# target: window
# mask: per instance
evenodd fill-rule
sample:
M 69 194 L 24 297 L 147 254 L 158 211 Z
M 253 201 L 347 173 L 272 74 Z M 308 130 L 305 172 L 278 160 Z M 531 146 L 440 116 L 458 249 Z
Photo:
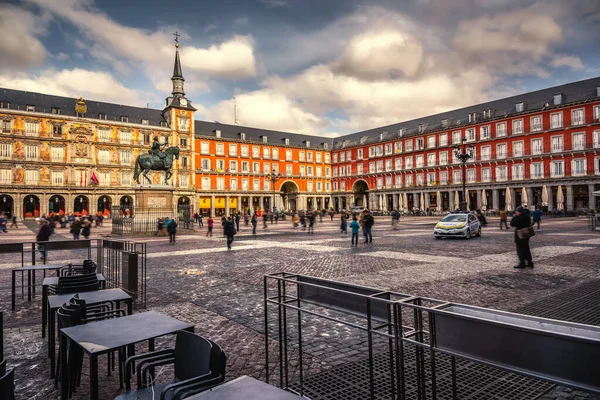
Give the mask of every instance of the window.
M 25 131 L 25 135 L 28 136 L 38 136 L 39 129 L 39 125 L 38 122 L 26 121 L 24 125 Z
M 284 140 L 284 144 L 287 146 L 291 145 L 290 144 L 289 138 L 285 138 Z
M 536 179 L 543 178 L 543 164 L 541 163 L 532 163 L 530 167 L 530 174 L 532 179 Z
M 416 158 L 416 168 L 422 168 L 424 165 L 424 156 L 422 155 L 417 155 Z
M 458 170 L 454 170 L 453 173 L 453 183 L 457 184 L 462 183 L 462 171 Z
M 189 186 L 189 175 L 185 174 L 183 174 L 179 176 L 179 186 L 184 188 Z
M 249 173 L 249 162 L 246 161 L 242 161 L 241 166 L 241 172 L 245 173 Z
M 268 180 L 264 180 L 263 185 L 263 190 L 270 190 L 270 181 Z
M 381 146 L 376 146 L 375 149 L 375 155 L 378 156 L 382 156 L 383 154 L 383 147 Z
M 417 138 L 415 141 L 416 145 L 415 146 L 416 150 L 420 150 L 424 149 L 424 139 L 422 138 Z
M 234 178 L 230 179 L 230 189 L 233 190 L 237 190 L 238 188 L 238 184 L 237 186 L 238 181 L 237 178 Z
M 557 112 L 559 113 L 552 113 L 550 117 L 550 128 L 553 129 L 557 129 L 562 128 L 563 124 L 562 119 L 562 112 Z
M 216 160 L 216 168 L 217 172 L 224 172 L 225 170 L 225 162 L 223 159 L 220 159 Z
M 594 131 L 593 134 L 593 147 L 596 148 L 600 148 L 600 131 Z
M 121 122 L 128 122 L 128 116 L 121 116 L 120 119 Z
M 98 150 L 98 163 L 105 164 L 111 163 L 110 162 L 110 154 L 109 150 Z
M 442 133 L 441 135 L 440 133 L 439 146 L 442 147 L 446 147 L 448 144 L 448 134 L 446 133 Z
M 143 143 L 143 145 L 150 145 L 151 141 L 151 135 L 148 133 L 144 133 L 142 137 Z
M 147 119 L 141 119 L 141 124 L 144 125 L 149 125 L 149 120 Z
M 326 177 L 330 177 L 331 175 L 331 169 L 330 167 L 326 167 L 325 170 L 325 175 Z M 357 170 L 359 165 L 360 167 L 360 172 L 362 175 L 362 164 L 358 164 L 357 166 Z
M 386 171 L 392 171 L 393 169 L 393 164 L 391 159 L 387 159 L 385 162 L 385 167 Z
M 255 162 L 253 163 L 252 164 L 252 172 L 257 174 L 260 173 L 260 163 L 256 162 Z
M 132 153 L 129 151 L 121 151 L 120 154 L 120 160 L 122 165 L 131 165 L 132 163 Z
M 393 181 L 393 177 L 391 176 L 386 176 L 385 179 L 385 183 L 386 187 L 390 187 L 394 184 L 392 183 Z
M 238 170 L 238 166 L 237 161 L 230 161 L 229 168 L 230 172 L 237 172 Z
M 216 178 L 217 190 L 223 190 L 225 189 L 224 178 L 220 177 Z
M 201 142 L 200 145 L 200 153 L 206 155 L 210 154 L 209 153 L 209 143 L 207 142 Z
M 217 138 L 221 138 L 221 130 L 217 130 L 213 131 L 215 132 L 215 137 Z
M 0 143 L 0 159 L 11 159 L 12 157 L 12 143 Z
M 383 172 L 383 162 L 382 160 L 378 160 L 376 163 L 376 172 Z
M 572 162 L 572 171 L 571 175 L 574 176 L 582 176 L 586 174 L 586 159 L 584 158 L 582 159 L 574 159 Z
M 229 144 L 229 156 L 235 157 L 236 155 L 237 157 L 237 145 L 235 144 Z
M 4 120 L 0 121 L 0 126 L 2 133 L 11 133 L 11 128 L 12 122 L 9 120 Z
M 309 162 L 313 162 L 313 153 L 311 152 L 307 152 L 306 155 L 306 161 Z
M 496 181 L 506 181 L 507 179 L 507 166 L 497 166 L 496 169 Z
M 202 177 L 201 182 L 201 186 L 202 190 L 210 190 L 211 186 L 210 182 L 210 178 L 208 177 Z
M 506 144 L 502 143 L 504 144 L 498 144 L 496 147 L 496 158 L 499 159 L 503 159 L 507 157 L 507 148 Z
M 411 175 L 407 175 L 405 179 L 405 182 L 406 186 L 412 186 L 413 184 L 413 176 Z
M 267 143 L 268 141 L 268 137 L 266 135 L 262 135 L 264 136 L 261 136 L 262 140 L 263 143 Z
M 436 154 L 434 153 L 429 153 L 427 156 L 427 166 L 435 166 L 436 162 Z M 391 163 L 391 160 L 390 161 Z
M 339 161 L 341 162 L 345 162 L 346 158 L 345 157 L 345 153 L 343 152 L 342 151 L 339 155 Z
M 584 109 L 580 108 L 582 109 L 578 109 L 572 110 L 571 121 L 571 125 L 574 126 L 578 126 L 583 125 L 585 124 L 585 120 Z
M 488 126 L 484 126 L 480 127 L 480 139 L 483 140 L 490 139 L 491 137 L 491 129 L 489 125 Z
M 286 164 L 286 175 L 288 176 L 292 176 L 293 174 L 293 165 L 291 164 Z
M 524 103 L 522 102 L 520 102 L 516 104 L 516 112 L 523 112 L 524 110 Z
M 551 150 L 553 153 L 562 152 L 563 150 L 563 137 L 561 136 L 555 136 L 551 137 Z
M 561 93 L 560 93 L 553 95 L 553 101 L 554 105 L 560 105 L 562 102 L 562 97 L 563 97 Z
M 247 179 L 242 179 L 242 189 L 243 191 L 247 191 L 249 188 L 249 180 Z
M 185 149 L 187 148 L 187 138 L 179 138 L 179 147 Z
M 263 157 L 264 159 L 268 159 L 272 158 L 270 156 L 270 148 L 266 147 L 264 147 L 263 150 Z
M 224 147 L 224 143 L 216 143 L 216 154 L 219 155 L 223 155 L 225 154 Z
M 279 160 L 279 155 L 278 150 L 277 148 L 273 148 L 272 151 L 272 159 L 275 160 Z
M 471 128 L 466 130 L 466 137 L 468 142 L 471 142 L 476 140 L 476 133 L 474 128 Z
M 246 140 L 246 134 L 244 132 L 240 132 L 239 135 L 241 141 Z
M 51 161 L 56 162 L 64 162 L 65 159 L 64 155 L 65 151 L 64 153 L 65 148 L 63 147 L 57 147 L 53 146 L 52 148 L 51 146 Z
M 462 140 L 461 132 L 459 131 L 454 131 L 452 134 L 452 144 L 460 144 Z
M 435 148 L 436 144 L 436 140 L 435 136 L 429 136 L 427 140 L 428 140 L 428 144 L 427 147 L 430 148 Z
M 481 149 L 481 159 L 482 161 L 486 161 L 491 159 L 491 146 L 482 146 Z
M 442 165 L 447 165 L 448 163 L 448 153 L 446 152 L 440 152 L 439 155 L 439 164 Z
M 491 180 L 491 169 L 489 168 L 482 168 L 481 171 L 481 181 L 484 182 L 490 182 Z
M 506 122 L 496 123 L 496 137 L 502 137 L 507 135 L 507 133 Z
M 125 144 L 130 144 L 131 142 L 131 131 L 119 131 L 119 137 L 120 143 Z
M 11 184 L 12 182 L 12 173 L 11 169 L 0 169 L 0 183 L 3 184 Z
M 35 185 L 39 184 L 39 170 L 25 170 L 25 175 L 24 179 L 26 184 Z
M 55 115 L 60 115 L 60 108 L 52 107 L 51 109 L 51 113 Z
M 37 160 L 38 156 L 38 150 L 37 145 L 26 145 L 25 150 L 25 159 L 28 160 L 33 161 Z
M 395 142 L 394 145 L 394 151 L 397 155 L 398 154 L 402 153 L 402 142 Z M 360 158 L 362 158 L 362 149 L 359 149 L 360 153 Z
M 292 150 L 286 150 L 286 154 L 285 159 L 287 161 L 292 161 L 293 159 L 293 154 Z
M 524 178 L 524 164 L 514 164 L 512 167 L 512 180 L 523 180 Z
M 542 116 L 535 116 L 530 118 L 530 130 L 533 132 L 543 131 L 542 130 Z
M 301 165 L 299 169 L 299 172 L 300 176 L 305 176 L 305 166 L 303 165 Z
M 364 164 L 361 163 L 357 164 L 357 173 L 358 175 L 362 175 L 363 173 L 363 165 Z
M 179 132 L 180 131 L 189 131 L 189 118 L 179 117 L 177 119 Z
M 182 156 L 180 160 L 180 164 L 181 168 L 186 169 L 187 169 L 189 165 L 188 161 L 188 157 L 186 156 Z
M 512 135 L 523 134 L 524 132 L 523 124 L 523 120 L 521 119 L 517 119 L 519 120 L 513 120 L 512 123 Z
M 424 183 L 424 178 L 423 174 L 417 174 L 416 177 L 416 182 L 417 186 L 422 186 Z
M 64 183 L 64 172 L 62 171 L 51 171 L 51 183 L 54 185 L 63 185 Z
M 35 106 L 33 105 L 26 105 L 26 111 L 31 112 L 35 112 Z
M 389 155 L 393 153 L 393 145 L 390 143 L 389 143 L 385 145 L 385 154 L 388 155 Z
M 596 122 L 600 121 L 600 105 L 596 106 L 594 106 L 593 111 L 593 116 L 594 122 Z
M 325 153 L 324 159 L 326 164 L 331 162 L 330 158 L 330 154 L 329 153 Z M 361 160 L 362 158 L 362 149 L 361 151 Z
M 241 156 L 244 157 L 248 157 L 249 155 L 249 153 L 248 146 L 241 146 Z
M 562 161 L 554 161 L 552 162 L 551 163 L 551 177 L 555 178 L 556 177 L 563 177 L 564 175 L 564 162 Z
M 413 149 L 413 144 L 412 140 L 406 140 L 405 143 L 405 150 L 408 151 L 412 151 Z
M 412 169 L 413 167 L 413 158 L 411 157 L 406 157 L 405 162 L 405 169 Z
M 584 150 L 585 148 L 585 133 L 574 133 L 572 139 L 572 150 Z
M 252 149 L 252 158 L 260 158 L 260 148 L 257 146 L 253 146 Z
M 307 181 L 307 190 L 308 192 L 312 192 L 313 190 L 313 182 L 309 181 L 308 183 Z
M 397 171 L 402 169 L 402 159 L 400 158 L 396 158 L 395 161 L 395 170 L 397 170 Z
M 377 172 L 375 170 L 375 164 L 376 163 L 373 162 L 369 163 L 369 173 L 373 173 Z
M 595 170 L 596 175 L 600 175 L 600 157 L 596 157 L 594 160 Z
M 445 185 L 448 183 L 448 172 L 446 171 L 440 171 L 440 184 Z
M 100 186 L 110 186 L 111 182 L 110 173 L 109 171 L 99 171 L 97 176 L 99 183 Z
M 523 141 L 519 141 L 517 142 L 513 142 L 512 147 L 513 153 L 513 157 L 522 157 L 524 154 L 524 143 Z
M 310 177 L 314 176 L 313 175 L 313 167 L 311 166 L 307 166 L 307 175 Z
M 476 181 L 476 170 L 474 169 L 468 169 L 467 172 L 467 183 L 475 183 Z

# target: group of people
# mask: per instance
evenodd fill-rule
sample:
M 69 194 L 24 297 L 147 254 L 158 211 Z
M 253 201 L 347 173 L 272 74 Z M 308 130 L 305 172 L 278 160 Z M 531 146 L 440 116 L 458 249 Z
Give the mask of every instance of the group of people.
M 80 240 L 80 236 L 83 236 L 86 240 L 90 238 L 92 223 L 91 218 L 87 216 L 81 217 L 77 217 L 73 215 L 73 218 L 68 217 L 63 225 L 62 219 L 57 220 L 54 215 L 47 218 L 44 214 L 38 221 L 39 227 L 36 236 L 37 248 L 40 254 L 42 262 L 46 262 L 47 258 L 47 252 L 42 242 L 46 242 L 50 240 L 50 237 L 56 235 L 55 229 L 57 224 L 60 224 L 61 228 L 65 228 L 68 222 L 69 231 L 74 240 Z
M 348 221 L 351 216 L 352 220 L 349 225 L 352 233 L 351 242 L 351 247 L 357 247 L 358 245 L 359 231 L 362 230 L 365 244 L 372 243 L 372 228 L 375 222 L 372 214 L 367 208 L 357 215 L 355 212 L 352 216 L 346 211 L 342 211 L 341 216 L 341 222 L 340 227 L 341 233 L 348 234 Z M 397 218 L 399 219 L 399 214 Z
M 8 233 L 7 227 L 8 223 L 8 220 L 5 214 L 0 214 L 0 230 L 4 233 Z M 12 221 L 11 228 L 16 227 L 14 228 L 18 228 L 16 216 L 12 216 Z

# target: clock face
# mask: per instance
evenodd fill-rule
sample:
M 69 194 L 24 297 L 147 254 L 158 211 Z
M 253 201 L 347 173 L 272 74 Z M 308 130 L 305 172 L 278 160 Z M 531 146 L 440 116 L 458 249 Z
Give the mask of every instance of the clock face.
M 185 107 L 186 105 L 187 107 L 187 100 L 183 98 L 180 99 L 180 104 Z

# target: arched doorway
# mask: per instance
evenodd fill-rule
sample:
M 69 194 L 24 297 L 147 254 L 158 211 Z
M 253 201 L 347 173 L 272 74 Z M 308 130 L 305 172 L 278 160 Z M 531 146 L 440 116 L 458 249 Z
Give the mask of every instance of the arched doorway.
M 29 195 L 24 198 L 23 203 L 23 218 L 34 218 L 40 216 L 40 200 L 37 196 L 33 195 Z
M 65 200 L 63 196 L 58 195 L 54 195 L 50 197 L 49 202 L 49 209 L 48 209 L 50 214 L 59 214 L 61 215 L 65 213 Z
M 11 219 L 13 215 L 14 209 L 14 202 L 13 198 L 9 195 L 5 194 L 1 194 L 3 195 L 0 195 L 0 214 L 4 214 L 7 219 Z
M 89 215 L 89 200 L 86 196 L 80 195 L 74 199 L 74 215 L 78 216 L 81 215 Z
M 188 211 L 189 212 L 191 204 L 190 198 L 186 196 L 181 196 L 178 200 L 177 205 L 178 213 L 180 213 L 184 211 Z
M 280 193 L 282 197 L 283 203 L 283 209 L 287 211 L 297 211 L 297 193 L 300 191 L 296 183 L 292 181 L 285 181 L 280 188 Z
M 112 205 L 112 201 L 111 197 L 105 195 L 98 197 L 97 206 L 97 212 L 103 214 L 101 215 L 107 216 L 110 214 L 110 210 Z
M 129 217 L 132 215 L 133 202 L 133 198 L 129 195 L 125 195 L 120 198 L 119 204 L 122 215 Z
M 353 184 L 354 202 L 354 206 L 359 207 L 369 208 L 368 203 L 368 194 L 369 188 L 367 182 L 363 180 L 358 180 Z

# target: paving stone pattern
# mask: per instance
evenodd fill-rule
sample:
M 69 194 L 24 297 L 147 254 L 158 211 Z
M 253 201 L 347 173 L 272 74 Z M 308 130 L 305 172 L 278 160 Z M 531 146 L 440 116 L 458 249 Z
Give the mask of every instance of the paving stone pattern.
M 588 230 L 585 219 L 546 219 L 532 242 L 535 269 L 513 270 L 516 259 L 512 231 L 499 230 L 497 220 L 491 219 L 481 238 L 466 240 L 433 240 L 432 231 L 435 218 L 404 218 L 396 231 L 392 229 L 389 219 L 377 217 L 373 242 L 350 249 L 350 235 L 339 233 L 339 219 L 316 224 L 314 236 L 292 226 L 289 220 L 258 228 L 254 237 L 250 227 L 243 226 L 229 252 L 216 224 L 214 237 L 205 238 L 205 229 L 178 238 L 176 245 L 170 245 L 167 238 L 151 236 L 127 239 L 143 241 L 148 245 L 148 308 L 194 324 L 196 331 L 221 344 L 228 355 L 228 379 L 247 374 L 262 380 L 266 379 L 263 292 L 263 275 L 282 271 L 313 276 L 449 301 L 600 325 L 600 274 L 597 261 L 600 257 L 600 236 Z M 41 295 L 30 303 L 18 297 L 16 311 L 10 311 L 10 268 L 20 263 L 20 256 L 4 254 L 0 262 L 0 306 L 5 312 L 5 354 L 10 366 L 16 366 L 17 399 L 57 399 L 58 395 L 50 378 L 46 340 L 41 338 Z M 308 379 L 348 379 L 365 368 L 366 334 L 356 329 L 303 316 L 303 372 Z M 501 375 L 482 366 L 478 371 L 471 371 L 459 385 L 462 398 L 487 399 L 505 398 L 524 399 L 535 398 L 545 391 L 541 399 L 600 399 L 590 394 L 531 380 L 512 374 Z M 269 322 L 269 377 L 271 384 L 279 382 L 276 321 L 272 318 Z M 111 399 L 119 393 L 117 371 L 107 378 L 106 357 L 100 358 L 101 399 Z M 33 241 L 35 227 L 20 226 L 1 237 L 5 242 Z M 333 391 L 322 398 L 343 400 L 364 397 L 364 390 L 345 383 L 344 390 Z M 288 358 L 290 381 L 298 377 L 298 348 L 291 340 Z M 85 253 L 56 252 L 50 253 L 49 262 L 82 259 Z M 82 384 L 73 398 L 88 399 L 88 363 L 84 361 Z M 110 233 L 110 223 L 92 230 L 92 238 L 101 238 Z M 378 338 L 375 343 L 376 354 L 386 354 L 387 340 Z M 297 322 L 291 317 L 287 334 L 292 340 L 297 336 Z M 157 339 L 157 348 L 173 346 L 173 337 Z M 68 231 L 57 229 L 55 240 L 69 239 Z M 172 375 L 165 370 L 160 379 L 169 379 Z M 145 345 L 139 343 L 136 352 L 146 351 Z M 445 391 L 440 398 L 448 398 Z

